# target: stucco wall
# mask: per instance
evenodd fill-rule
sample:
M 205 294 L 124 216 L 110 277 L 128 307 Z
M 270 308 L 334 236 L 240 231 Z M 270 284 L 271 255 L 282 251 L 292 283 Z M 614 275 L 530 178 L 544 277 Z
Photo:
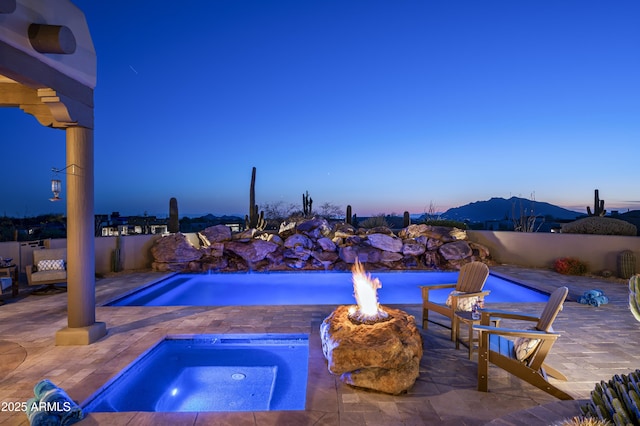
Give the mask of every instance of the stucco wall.
M 554 260 L 560 257 L 575 257 L 587 263 L 590 271 L 596 272 L 606 269 L 616 272 L 617 268 L 617 256 L 621 251 L 630 250 L 636 254 L 636 270 L 640 272 L 640 237 L 630 236 L 615 236 L 547 233 L 528 233 L 501 231 L 467 231 L 469 240 L 479 243 L 489 248 L 492 258 L 499 263 L 540 268 L 551 268 Z

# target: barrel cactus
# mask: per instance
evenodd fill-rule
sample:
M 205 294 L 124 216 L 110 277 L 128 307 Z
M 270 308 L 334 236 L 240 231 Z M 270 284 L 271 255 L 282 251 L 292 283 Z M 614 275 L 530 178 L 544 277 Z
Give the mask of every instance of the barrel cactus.
M 630 309 L 636 320 L 640 322 L 640 275 L 633 275 L 629 281 L 629 305 Z
M 614 425 L 621 425 L 640 424 L 640 369 L 627 375 L 615 375 L 609 382 L 601 381 L 591 393 L 591 399 L 587 404 L 581 407 L 582 411 L 585 416 L 611 421 Z
M 619 277 L 625 279 L 630 279 L 636 272 L 636 258 L 634 253 L 630 250 L 626 250 L 619 253 L 617 258 L 618 274 Z

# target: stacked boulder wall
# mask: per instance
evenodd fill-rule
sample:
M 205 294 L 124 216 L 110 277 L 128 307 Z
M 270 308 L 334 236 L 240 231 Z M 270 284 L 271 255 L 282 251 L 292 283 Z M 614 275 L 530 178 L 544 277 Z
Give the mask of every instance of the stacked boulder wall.
M 202 259 L 202 252 L 197 248 L 188 240 L 184 234 L 180 233 L 175 233 L 164 236 L 156 241 L 152 247 L 151 252 L 154 259 L 153 268 L 160 271 L 180 271 L 192 269 L 190 263 Z
M 490 262 L 490 253 L 486 247 L 467 240 L 466 232 L 460 229 L 422 224 L 409 225 L 396 233 L 385 227 L 369 229 L 356 228 L 346 223 L 329 224 L 324 218 L 315 218 L 297 222 L 291 222 L 281 225 L 279 233 L 251 229 L 234 233 L 224 225 L 209 226 L 192 239 L 200 242 L 201 248 L 190 244 L 183 234 L 177 233 L 156 240 L 152 249 L 154 260 L 153 269 L 164 271 L 207 271 L 214 270 L 228 272 L 251 269 L 268 271 L 297 270 L 347 270 L 358 260 L 371 270 L 389 269 L 394 270 L 454 270 L 471 261 Z
M 328 368 L 331 373 L 340 376 L 340 380 L 350 385 L 395 395 L 406 391 L 412 387 L 419 375 L 419 366 L 423 353 L 421 336 L 415 322 L 415 318 L 403 311 L 386 307 L 382 308 L 389 315 L 386 321 L 369 324 L 358 324 L 351 321 L 348 316 L 349 305 L 339 307 L 324 320 L 320 328 L 323 353 L 328 363 Z

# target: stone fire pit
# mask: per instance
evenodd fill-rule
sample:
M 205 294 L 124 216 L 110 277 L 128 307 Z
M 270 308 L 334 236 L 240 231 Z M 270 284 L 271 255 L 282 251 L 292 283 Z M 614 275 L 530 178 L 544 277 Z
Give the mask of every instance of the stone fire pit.
M 350 385 L 391 394 L 399 394 L 411 388 L 419 376 L 419 365 L 423 353 L 422 342 L 414 317 L 401 310 L 379 306 L 375 297 L 375 304 L 378 312 L 368 316 L 358 314 L 358 308 L 354 306 L 339 306 L 324 320 L 320 328 L 323 352 L 328 362 L 328 369 L 332 374 L 339 375 L 341 380 Z M 354 271 L 355 295 L 362 294 L 364 290 L 358 290 Z M 375 279 L 370 286 L 375 289 L 380 287 L 380 283 Z

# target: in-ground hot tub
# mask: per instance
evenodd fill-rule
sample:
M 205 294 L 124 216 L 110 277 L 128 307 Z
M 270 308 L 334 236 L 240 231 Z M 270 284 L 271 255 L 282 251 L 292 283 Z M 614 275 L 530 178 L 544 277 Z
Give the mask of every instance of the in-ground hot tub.
M 128 411 L 175 412 L 305 410 L 309 352 L 307 334 L 224 334 L 217 335 L 168 336 L 143 354 L 86 400 L 82 405 L 84 412 L 121 412 Z

